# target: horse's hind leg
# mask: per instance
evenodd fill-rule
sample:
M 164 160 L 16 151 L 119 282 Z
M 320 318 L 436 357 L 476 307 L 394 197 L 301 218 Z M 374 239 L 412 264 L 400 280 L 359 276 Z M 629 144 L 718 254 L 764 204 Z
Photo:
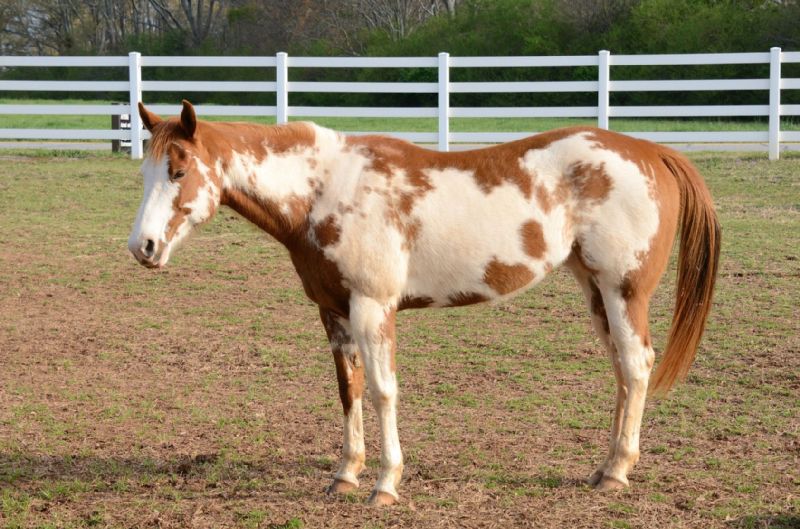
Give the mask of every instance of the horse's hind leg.
M 332 483 L 326 490 L 330 493 L 344 493 L 352 491 L 359 486 L 358 476 L 364 466 L 365 454 L 362 414 L 362 398 L 364 386 L 364 369 L 357 345 L 351 333 L 349 321 L 321 308 L 320 311 L 321 318 L 330 342 L 335 361 L 340 397 L 344 414 L 344 434 L 341 463 Z
M 593 328 L 603 344 L 612 363 L 614 369 L 617 390 L 615 407 L 609 441 L 609 448 L 607 458 L 588 479 L 588 483 L 593 486 L 597 485 L 603 477 L 604 473 L 613 459 L 616 445 L 620 432 L 621 420 L 625 401 L 626 391 L 618 353 L 611 339 L 610 328 L 602 296 L 597 285 L 597 279 L 593 272 L 581 263 L 577 253 L 573 253 L 565 264 L 572 272 L 581 287 L 591 314 Z
M 618 376 L 617 419 L 612 432 L 617 434 L 608 459 L 596 484 L 599 490 L 622 488 L 628 485 L 627 474 L 639 459 L 639 437 L 650 372 L 654 361 L 654 352 L 651 345 L 647 319 L 650 293 L 624 279 L 621 284 L 612 284 L 601 279 L 598 286 L 601 293 L 609 325 L 610 334 L 618 362 Z M 624 402 L 620 416 L 620 393 Z M 619 373 L 622 379 L 620 388 Z

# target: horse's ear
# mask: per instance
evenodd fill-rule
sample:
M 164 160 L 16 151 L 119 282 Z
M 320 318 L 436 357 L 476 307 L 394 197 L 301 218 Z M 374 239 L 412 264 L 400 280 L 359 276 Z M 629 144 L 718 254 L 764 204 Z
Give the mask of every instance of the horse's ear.
M 189 139 L 193 138 L 196 128 L 196 115 L 193 107 L 191 103 L 185 99 L 182 101 L 183 107 L 181 115 L 181 126 Z
M 139 113 L 143 124 L 148 131 L 152 132 L 155 126 L 162 121 L 162 118 L 146 109 L 143 103 L 139 101 L 138 106 Z

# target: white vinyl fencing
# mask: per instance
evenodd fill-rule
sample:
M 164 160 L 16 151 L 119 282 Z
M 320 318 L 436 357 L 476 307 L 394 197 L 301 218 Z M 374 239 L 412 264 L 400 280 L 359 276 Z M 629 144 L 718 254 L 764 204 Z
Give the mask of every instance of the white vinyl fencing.
M 438 144 L 439 150 L 449 150 L 451 143 L 497 143 L 521 138 L 536 132 L 450 132 L 450 118 L 556 117 L 573 118 L 596 118 L 598 127 L 608 129 L 610 117 L 728 117 L 751 116 L 768 117 L 768 129 L 761 131 L 656 132 L 628 133 L 633 136 L 664 143 L 723 145 L 736 149 L 767 148 L 770 159 L 778 159 L 782 144 L 800 143 L 800 131 L 780 131 L 781 116 L 800 116 L 800 105 L 781 105 L 781 90 L 800 89 L 800 78 L 781 78 L 781 64 L 800 62 L 800 52 L 782 52 L 780 48 L 773 48 L 767 53 L 654 55 L 613 55 L 607 51 L 588 56 L 495 57 L 451 57 L 447 52 L 434 57 L 391 58 L 359 57 L 290 57 L 285 53 L 264 57 L 191 57 L 141 56 L 137 51 L 121 57 L 40 57 L 0 56 L 0 67 L 128 67 L 128 81 L 0 81 L 0 91 L 124 92 L 130 103 L 121 105 L 0 105 L 0 114 L 131 115 L 131 130 L 40 129 L 0 128 L 0 139 L 122 140 L 131 142 L 132 158 L 142 158 L 143 142 L 149 135 L 142 128 L 136 107 L 146 92 L 272 92 L 276 94 L 276 106 L 200 105 L 195 108 L 200 115 L 235 116 L 276 116 L 276 123 L 286 123 L 290 116 L 332 117 L 438 118 L 438 132 L 390 133 L 416 142 Z M 770 64 L 769 77 L 752 79 L 670 80 L 612 80 L 611 67 L 635 66 L 718 65 L 725 64 Z M 768 91 L 768 105 L 611 106 L 609 97 L 612 92 L 659 92 L 728 91 L 733 90 Z M 597 67 L 597 79 L 589 81 L 509 82 L 450 82 L 450 71 L 455 68 L 516 68 L 521 67 Z M 377 107 L 289 106 L 289 94 L 299 92 L 346 93 L 438 93 L 438 107 Z M 293 68 L 429 68 L 438 70 L 438 82 L 291 82 L 289 72 Z M 537 93 L 585 92 L 597 94 L 597 106 L 531 107 L 451 107 L 450 93 Z M 274 69 L 276 82 L 231 81 L 151 81 L 143 78 L 142 67 L 245 67 Z M 170 115 L 180 112 L 180 105 L 148 105 L 154 112 Z

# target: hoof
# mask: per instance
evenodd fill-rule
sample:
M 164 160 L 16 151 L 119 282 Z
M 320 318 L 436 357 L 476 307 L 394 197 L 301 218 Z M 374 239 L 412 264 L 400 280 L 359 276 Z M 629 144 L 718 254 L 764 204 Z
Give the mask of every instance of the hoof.
M 326 489 L 326 493 L 331 494 L 346 494 L 357 490 L 358 485 L 345 481 L 338 479 L 334 479 L 330 486 Z
M 595 485 L 595 490 L 602 492 L 611 491 L 616 491 L 624 489 L 628 487 L 628 484 L 615 478 L 608 476 L 603 476 L 601 480 Z
M 382 491 L 373 491 L 367 501 L 369 505 L 377 506 L 381 507 L 385 506 L 389 506 L 397 504 L 399 500 L 394 496 L 389 493 Z
M 586 482 L 589 486 L 596 487 L 603 477 L 603 473 L 602 469 L 597 469 L 592 475 L 587 478 Z

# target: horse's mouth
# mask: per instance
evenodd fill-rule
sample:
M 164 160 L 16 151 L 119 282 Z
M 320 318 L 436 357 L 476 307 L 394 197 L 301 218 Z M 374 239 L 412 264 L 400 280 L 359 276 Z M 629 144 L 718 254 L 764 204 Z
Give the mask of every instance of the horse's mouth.
M 132 252 L 133 256 L 139 264 L 149 269 L 159 269 L 163 268 L 166 263 L 166 259 L 162 259 L 163 255 L 164 254 L 160 254 L 151 258 L 144 257 L 144 256 L 137 252 Z

